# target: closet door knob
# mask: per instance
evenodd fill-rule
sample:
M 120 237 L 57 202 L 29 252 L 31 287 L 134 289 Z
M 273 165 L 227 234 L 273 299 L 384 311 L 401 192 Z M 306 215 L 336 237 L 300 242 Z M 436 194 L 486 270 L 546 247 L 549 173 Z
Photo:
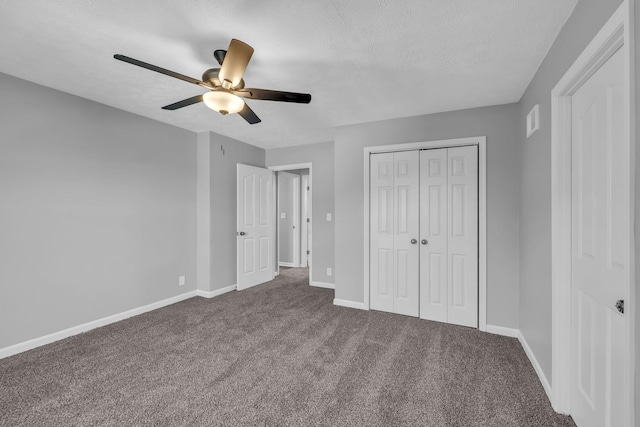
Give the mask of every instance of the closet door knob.
M 428 243 L 429 242 L 425 239 L 422 239 L 421 242 L 423 245 L 427 245 Z
M 417 240 L 415 239 L 411 239 L 411 243 L 414 244 L 418 243 L 417 242 Z

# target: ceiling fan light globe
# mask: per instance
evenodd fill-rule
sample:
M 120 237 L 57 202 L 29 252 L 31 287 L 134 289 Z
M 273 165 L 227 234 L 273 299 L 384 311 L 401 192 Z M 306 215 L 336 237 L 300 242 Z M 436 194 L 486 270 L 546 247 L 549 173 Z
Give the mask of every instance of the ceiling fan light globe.
M 222 114 L 235 113 L 241 111 L 244 106 L 244 101 L 239 97 L 229 92 L 217 90 L 215 91 L 211 91 L 203 95 L 203 101 L 207 107 Z

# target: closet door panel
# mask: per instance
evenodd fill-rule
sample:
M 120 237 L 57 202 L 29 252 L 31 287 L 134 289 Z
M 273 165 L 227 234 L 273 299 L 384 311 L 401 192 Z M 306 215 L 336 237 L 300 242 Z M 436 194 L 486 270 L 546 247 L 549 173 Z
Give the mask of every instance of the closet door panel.
M 394 211 L 395 226 L 394 241 L 395 274 L 394 283 L 394 313 L 418 317 L 419 313 L 419 176 L 419 151 L 408 151 L 394 153 Z
M 420 280 L 420 317 L 424 319 L 446 322 L 448 305 L 448 211 L 447 198 L 448 190 L 447 186 L 448 172 L 447 148 L 420 151 Z
M 447 152 L 448 162 L 448 277 L 448 322 L 455 324 L 472 327 L 478 327 L 478 155 L 476 146 L 448 148 Z
M 393 312 L 394 292 L 394 232 L 394 168 L 393 153 L 371 155 L 370 180 L 371 180 L 370 209 L 370 309 Z

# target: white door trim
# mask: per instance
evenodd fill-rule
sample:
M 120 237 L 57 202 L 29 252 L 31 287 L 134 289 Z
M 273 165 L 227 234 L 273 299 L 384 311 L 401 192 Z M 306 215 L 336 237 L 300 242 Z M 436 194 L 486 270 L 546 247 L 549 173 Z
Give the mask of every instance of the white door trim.
M 312 162 L 304 163 L 291 164 L 268 166 L 267 168 L 274 171 L 283 171 L 299 169 L 309 169 L 309 186 L 313 186 L 313 181 L 312 177 L 313 173 Z M 312 264 L 309 264 L 309 284 L 311 284 L 312 278 Z M 313 255 L 313 243 L 311 238 L 308 243 L 309 250 Z M 277 270 L 277 274 L 279 274 L 279 267 L 277 261 L 275 267 Z M 313 192 L 312 190 L 310 196 L 311 202 L 313 199 Z M 313 212 L 311 212 L 311 220 L 313 223 Z M 278 250 L 276 247 L 276 260 L 277 258 Z M 274 207 L 276 204 L 274 202 Z M 313 203 L 312 208 L 313 210 Z
M 308 187 L 310 188 L 308 175 L 303 175 L 301 178 L 301 199 L 300 232 L 301 237 L 300 258 L 300 265 L 303 267 L 308 267 L 308 259 L 307 255 L 308 247 L 308 231 L 310 223 L 307 222 L 307 218 L 310 218 L 308 206 L 308 202 L 309 192 Z
M 481 331 L 486 331 L 486 136 L 400 144 L 364 147 L 364 210 L 363 214 L 364 234 L 364 309 L 369 310 L 370 306 L 369 294 L 370 276 L 370 263 L 369 259 L 370 247 L 370 221 L 369 217 L 370 205 L 370 154 L 377 153 L 437 148 L 443 148 L 468 145 L 478 145 L 479 174 L 478 181 L 478 218 L 479 222 L 478 279 L 479 288 L 478 299 L 478 311 L 479 315 L 478 326 Z
M 571 309 L 571 243 L 571 95 L 621 47 L 625 56 L 625 80 L 629 91 L 626 102 L 627 120 L 626 135 L 631 142 L 630 165 L 631 176 L 630 189 L 630 236 L 634 236 L 635 163 L 634 92 L 632 19 L 632 1 L 624 0 L 621 5 L 580 55 L 551 92 L 552 139 L 551 144 L 552 248 L 551 252 L 552 268 L 551 274 L 552 290 L 552 405 L 557 412 L 569 414 L 571 397 Z M 629 249 L 630 259 L 629 301 L 625 301 L 625 314 L 629 323 L 630 342 L 629 367 L 630 378 L 628 386 L 630 399 L 629 425 L 633 425 L 634 377 L 635 290 L 633 285 L 635 276 L 634 262 L 635 258 L 633 238 Z

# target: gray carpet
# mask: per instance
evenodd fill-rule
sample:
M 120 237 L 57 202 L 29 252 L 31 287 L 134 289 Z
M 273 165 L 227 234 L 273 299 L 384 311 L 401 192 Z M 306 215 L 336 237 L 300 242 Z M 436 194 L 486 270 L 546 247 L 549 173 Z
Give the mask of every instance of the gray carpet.
M 195 298 L 29 351 L 0 361 L 0 426 L 128 426 L 133 425 L 178 426 L 244 425 L 295 426 L 573 426 L 571 419 L 554 413 L 530 363 L 517 340 L 464 328 L 374 311 L 369 312 L 332 306 L 333 290 L 308 287 L 305 269 L 284 269 L 275 281 L 245 291 L 229 293 L 212 299 Z

